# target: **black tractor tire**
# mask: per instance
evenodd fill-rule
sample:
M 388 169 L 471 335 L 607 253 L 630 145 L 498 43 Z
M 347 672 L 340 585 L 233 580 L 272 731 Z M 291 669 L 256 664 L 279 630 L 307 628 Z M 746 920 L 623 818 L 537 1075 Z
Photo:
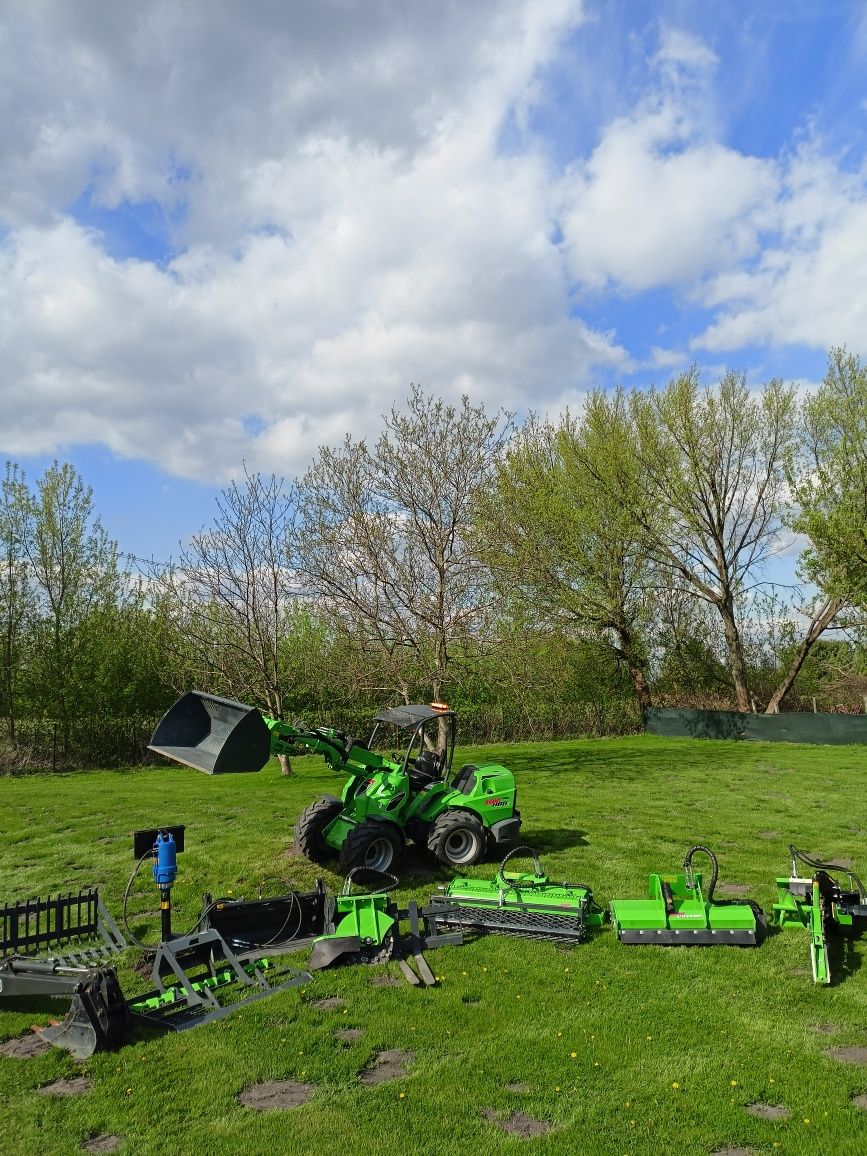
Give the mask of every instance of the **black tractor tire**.
M 355 868 L 362 867 L 381 872 L 391 872 L 398 865 L 403 855 L 404 847 L 403 833 L 392 823 L 375 819 L 368 819 L 359 824 L 348 833 L 340 849 L 340 867 L 345 873 Z
M 294 828 L 294 847 L 313 863 L 324 864 L 335 857 L 337 852 L 323 840 L 323 832 L 342 810 L 342 801 L 332 797 L 326 797 L 318 800 L 308 806 L 301 814 Z
M 469 811 L 455 809 L 445 811 L 432 824 L 427 845 L 429 850 L 443 866 L 459 868 L 467 867 L 479 862 L 484 856 L 487 841 L 484 827 L 480 819 Z

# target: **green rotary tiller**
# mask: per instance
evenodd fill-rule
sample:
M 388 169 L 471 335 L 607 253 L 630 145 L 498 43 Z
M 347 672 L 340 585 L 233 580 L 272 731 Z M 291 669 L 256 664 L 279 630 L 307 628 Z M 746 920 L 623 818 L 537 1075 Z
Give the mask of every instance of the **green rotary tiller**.
M 429 924 L 433 929 L 454 927 L 571 944 L 582 942 L 589 928 L 600 926 L 604 921 L 604 910 L 594 902 L 591 889 L 587 885 L 551 882 L 534 851 L 523 845 L 506 854 L 494 880 L 456 878 L 437 895 L 431 897 L 428 913 Z M 534 871 L 521 873 L 506 871 L 508 861 L 520 855 L 532 858 Z
M 757 946 L 765 937 L 766 921 L 762 910 L 754 901 L 715 900 L 714 893 L 718 877 L 718 865 L 714 853 L 705 846 L 697 845 L 690 848 L 685 856 L 682 873 L 662 875 L 654 873 L 649 876 L 648 898 L 638 900 L 613 900 L 610 904 L 611 920 L 621 942 L 628 944 L 654 944 L 666 946 L 699 946 L 710 945 Z M 692 868 L 693 856 L 700 852 L 709 857 L 712 867 L 711 880 L 705 898 L 702 875 Z
M 810 858 L 790 845 L 791 863 L 791 876 L 776 879 L 778 901 L 773 906 L 773 916 L 778 927 L 803 926 L 811 935 L 810 958 L 814 982 L 824 984 L 832 983 L 832 972 L 830 964 L 829 937 L 845 931 L 850 933 L 856 929 L 856 921 L 867 920 L 867 896 L 860 878 L 846 867 Z M 847 876 L 849 886 L 845 889 L 830 872 Z M 798 862 L 809 868 L 808 875 L 799 875 Z

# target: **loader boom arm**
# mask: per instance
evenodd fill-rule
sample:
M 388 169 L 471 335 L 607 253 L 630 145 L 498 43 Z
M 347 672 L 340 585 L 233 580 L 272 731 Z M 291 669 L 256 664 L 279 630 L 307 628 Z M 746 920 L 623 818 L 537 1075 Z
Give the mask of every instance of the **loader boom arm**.
M 369 750 L 364 744 L 333 728 L 321 727 L 313 729 L 295 726 L 263 714 L 264 720 L 270 734 L 272 755 L 290 754 L 294 746 L 303 745 L 313 752 L 321 754 L 332 770 L 339 772 L 361 773 L 384 769 L 396 769 L 391 761 Z

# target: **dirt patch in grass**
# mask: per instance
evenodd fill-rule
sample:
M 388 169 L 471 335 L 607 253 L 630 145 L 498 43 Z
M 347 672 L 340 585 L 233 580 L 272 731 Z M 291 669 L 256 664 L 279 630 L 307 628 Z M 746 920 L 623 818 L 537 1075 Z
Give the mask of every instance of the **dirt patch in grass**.
M 95 1136 L 86 1141 L 82 1146 L 82 1150 L 91 1153 L 108 1153 L 117 1151 L 123 1143 L 124 1138 L 117 1135 L 104 1134 Z
M 359 1041 L 364 1035 L 363 1029 L 357 1028 L 351 1028 L 334 1031 L 335 1037 L 347 1043 L 353 1043 Z
M 727 1147 L 719 1149 L 713 1150 L 710 1156 L 754 1156 L 753 1150 L 740 1147 Z
M 339 997 L 327 997 L 310 1001 L 310 1006 L 318 1010 L 326 1011 L 341 1008 L 346 1005 L 346 1000 Z
M 826 1049 L 825 1054 L 839 1061 L 860 1065 L 867 1065 L 867 1046 L 843 1046 Z
M 739 896 L 747 895 L 749 889 L 748 885 L 733 883 L 720 883 L 715 890 L 721 894 Z
M 481 1114 L 491 1123 L 502 1131 L 519 1138 L 529 1139 L 545 1135 L 551 1128 L 551 1124 L 545 1121 L 539 1120 L 522 1112 L 513 1112 L 506 1116 L 501 1116 L 491 1109 L 487 1109 Z
M 314 1086 L 289 1080 L 258 1083 L 245 1089 L 236 1097 L 239 1104 L 257 1111 L 267 1111 L 294 1108 L 307 1102 L 315 1090 Z
M 790 1110 L 782 1105 L 772 1105 L 759 1102 L 756 1102 L 746 1106 L 746 1112 L 755 1117 L 766 1120 L 779 1120 L 788 1118 L 790 1115 Z
M 85 1094 L 91 1090 L 93 1083 L 88 1076 L 78 1076 L 69 1078 L 62 1078 L 37 1089 L 38 1093 L 42 1095 L 72 1096 Z
M 838 1026 L 830 1023 L 818 1023 L 811 1026 L 811 1030 L 821 1034 L 830 1035 L 836 1034 L 840 1029 Z
M 407 1050 L 391 1049 L 378 1053 L 372 1066 L 363 1071 L 359 1077 L 360 1082 L 367 1086 L 374 1086 L 406 1075 L 407 1066 L 414 1060 L 414 1052 Z
M 371 985 L 377 987 L 399 987 L 403 986 L 403 982 L 399 979 L 390 975 L 378 975 L 371 978 Z
M 758 833 L 758 837 L 762 839 L 771 840 L 780 838 L 779 832 L 775 831 L 764 831 Z M 743 1151 L 741 1150 L 735 1150 L 738 1151 Z
M 13 1058 L 30 1058 L 41 1055 L 50 1050 L 52 1045 L 37 1032 L 30 1032 L 25 1035 L 11 1039 L 0 1045 L 0 1055 Z
M 527 1093 L 529 1089 L 528 1085 L 520 1081 L 516 1081 L 506 1085 L 506 1090 L 509 1092 L 519 1094 Z
M 851 1101 L 853 1105 L 863 1110 L 867 1110 L 867 1094 L 858 1094 L 860 1095 L 853 1096 Z

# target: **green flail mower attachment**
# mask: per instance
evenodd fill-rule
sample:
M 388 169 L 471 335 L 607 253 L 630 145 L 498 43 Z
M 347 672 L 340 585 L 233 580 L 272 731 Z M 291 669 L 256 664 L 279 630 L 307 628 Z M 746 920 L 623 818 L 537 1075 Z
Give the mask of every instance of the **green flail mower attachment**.
M 806 928 L 811 934 L 810 959 L 814 982 L 824 984 L 832 983 L 829 944 L 829 937 L 856 930 L 856 920 L 867 919 L 867 896 L 860 878 L 845 866 L 814 860 L 790 845 L 791 863 L 791 876 L 776 878 L 777 900 L 773 908 L 773 919 L 780 928 L 794 925 Z M 831 872 L 845 875 L 850 883 L 845 890 Z M 801 876 L 797 867 L 800 862 L 809 868 L 808 874 Z
M 718 865 L 714 853 L 706 846 L 696 845 L 687 850 L 681 873 L 662 875 L 654 873 L 649 876 L 648 898 L 638 900 L 613 900 L 610 904 L 611 920 L 621 942 L 628 944 L 654 944 L 666 946 L 699 946 L 710 945 L 757 946 L 765 937 L 766 921 L 762 909 L 752 901 L 717 900 L 714 896 L 718 875 Z M 699 852 L 707 856 L 712 864 L 711 881 L 705 898 L 702 875 L 692 869 L 692 857 Z
M 455 878 L 439 895 L 431 896 L 427 919 L 433 928 L 460 928 L 570 944 L 580 943 L 586 936 L 589 928 L 601 926 L 605 918 L 604 910 L 594 901 L 591 889 L 584 884 L 554 883 L 544 871 L 536 854 L 530 847 L 520 846 L 505 855 L 495 879 Z M 532 858 L 534 871 L 521 873 L 506 871 L 507 864 L 518 855 Z

